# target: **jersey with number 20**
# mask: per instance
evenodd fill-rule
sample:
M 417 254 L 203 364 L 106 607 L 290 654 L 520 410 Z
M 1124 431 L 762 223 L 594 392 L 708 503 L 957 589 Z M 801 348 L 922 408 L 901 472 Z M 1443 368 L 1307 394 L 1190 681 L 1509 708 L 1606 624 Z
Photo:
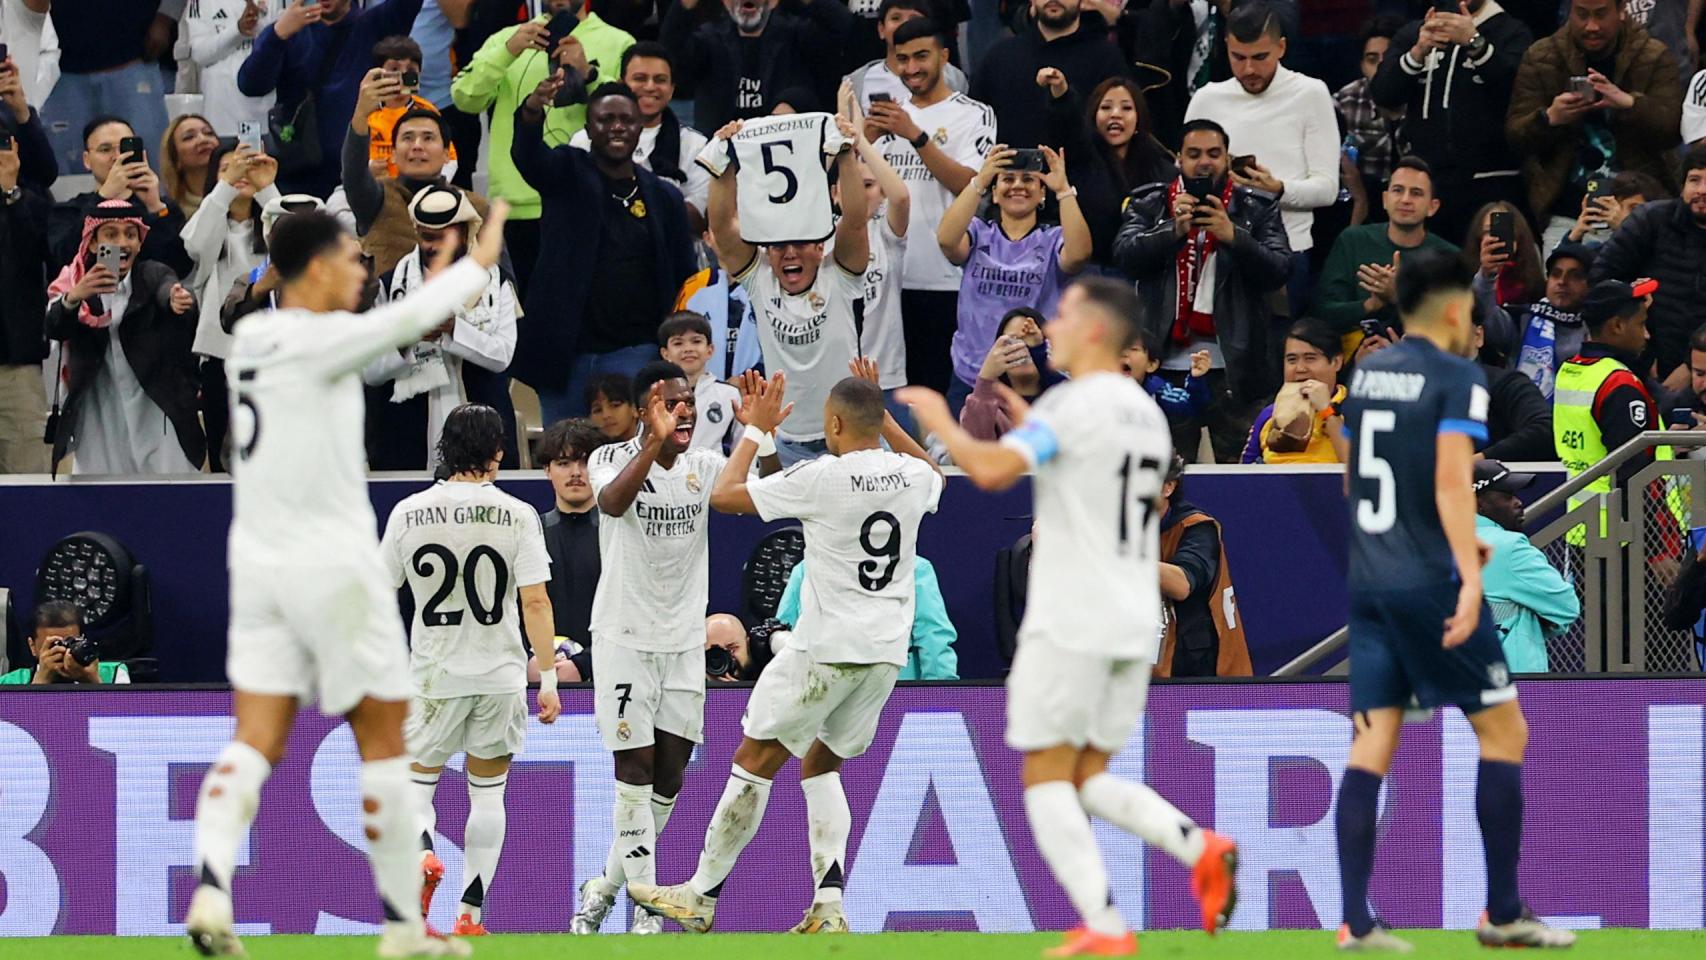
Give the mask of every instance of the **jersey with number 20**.
M 1484 376 L 1475 362 L 1446 353 L 1424 339 L 1411 337 L 1362 361 L 1352 378 L 1342 410 L 1350 443 L 1349 498 L 1352 528 L 1348 581 L 1350 589 L 1386 590 L 1445 583 L 1455 579 L 1455 564 L 1438 515 L 1435 478 L 1438 435 L 1456 433 L 1484 442 L 1489 401 Z
M 1158 655 L 1161 608 L 1159 586 L 1159 499 L 1172 448 L 1166 417 L 1146 392 L 1130 377 L 1103 371 L 1049 389 L 1031 409 L 1023 424 L 1003 437 L 1001 443 L 1023 454 L 1034 470 L 1035 531 L 1026 612 L 1018 635 L 1021 643 L 1035 643 L 1117 659 L 1142 659 L 1153 663 Z

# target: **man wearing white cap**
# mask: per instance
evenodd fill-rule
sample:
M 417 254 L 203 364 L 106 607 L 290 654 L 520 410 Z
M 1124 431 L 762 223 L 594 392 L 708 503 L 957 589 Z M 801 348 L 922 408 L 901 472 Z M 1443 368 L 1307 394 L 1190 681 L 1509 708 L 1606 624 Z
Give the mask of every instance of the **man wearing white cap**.
M 367 451 L 371 470 L 418 470 L 437 466 L 430 461 L 449 411 L 468 400 L 462 374 L 464 362 L 499 374 L 508 367 L 517 343 L 517 300 L 513 286 L 494 265 L 488 272 L 491 281 L 479 297 L 417 343 L 373 359 L 363 370 L 363 381 L 371 388 L 367 411 Z M 379 304 L 399 299 L 421 286 L 430 276 L 427 269 L 440 249 L 449 246 L 460 256 L 471 246 L 483 223 L 467 194 L 451 186 L 433 185 L 418 191 L 408 208 L 419 244 L 380 279 Z

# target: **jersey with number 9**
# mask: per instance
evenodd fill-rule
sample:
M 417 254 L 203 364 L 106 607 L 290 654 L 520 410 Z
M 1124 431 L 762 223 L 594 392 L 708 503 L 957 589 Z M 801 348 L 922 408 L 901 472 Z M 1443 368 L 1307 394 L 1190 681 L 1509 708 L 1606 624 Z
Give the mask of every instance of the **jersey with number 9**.
M 1173 446 L 1166 418 L 1146 392 L 1131 378 L 1109 372 L 1082 377 L 1050 389 L 1033 407 L 1022 425 L 1002 438 L 1002 443 L 1024 455 L 1034 470 L 1035 527 L 1027 605 L 1018 640 L 1119 659 L 1156 660 L 1161 612 L 1158 569 L 1160 497 Z
M 1349 497 L 1352 527 L 1348 580 L 1351 589 L 1388 590 L 1450 582 L 1456 574 L 1452 556 L 1440 522 L 1436 500 L 1437 438 L 1443 434 L 1462 434 L 1479 443 L 1486 440 L 1489 396 L 1481 369 L 1471 361 L 1444 352 L 1426 340 L 1412 337 L 1365 359 L 1352 378 L 1342 410 L 1350 444 Z

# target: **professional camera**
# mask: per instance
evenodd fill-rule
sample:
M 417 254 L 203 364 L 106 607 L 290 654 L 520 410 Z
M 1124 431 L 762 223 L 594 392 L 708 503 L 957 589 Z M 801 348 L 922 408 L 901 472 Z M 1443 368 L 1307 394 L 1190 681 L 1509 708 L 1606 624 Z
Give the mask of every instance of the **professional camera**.
M 79 635 L 70 637 L 57 638 L 52 645 L 66 648 L 69 656 L 80 666 L 86 667 L 97 660 L 100 654 L 99 647 L 96 641 L 88 637 Z
M 791 626 L 774 618 L 768 618 L 751 628 L 748 634 L 749 647 L 756 659 L 762 651 L 766 660 L 778 653 L 786 645 L 791 634 Z
M 728 677 L 737 679 L 740 671 L 740 666 L 729 649 L 719 646 L 712 646 L 705 649 L 705 669 L 707 677 L 716 678 Z

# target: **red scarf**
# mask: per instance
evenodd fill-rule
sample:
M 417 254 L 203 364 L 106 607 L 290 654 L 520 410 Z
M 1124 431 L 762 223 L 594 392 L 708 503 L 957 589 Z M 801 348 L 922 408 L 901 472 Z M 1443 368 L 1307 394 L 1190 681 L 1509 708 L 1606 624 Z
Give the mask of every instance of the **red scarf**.
M 1176 252 L 1177 302 L 1177 313 L 1171 334 L 1172 342 L 1181 345 L 1189 344 L 1194 337 L 1212 338 L 1217 334 L 1212 314 L 1199 312 L 1194 309 L 1194 303 L 1204 266 L 1217 247 L 1217 238 L 1208 230 L 1193 227 Z M 1168 187 L 1165 210 L 1170 213 L 1177 197 L 1182 191 L 1182 177 L 1176 177 Z M 1234 185 L 1229 177 L 1220 198 L 1224 207 L 1229 209 Z

